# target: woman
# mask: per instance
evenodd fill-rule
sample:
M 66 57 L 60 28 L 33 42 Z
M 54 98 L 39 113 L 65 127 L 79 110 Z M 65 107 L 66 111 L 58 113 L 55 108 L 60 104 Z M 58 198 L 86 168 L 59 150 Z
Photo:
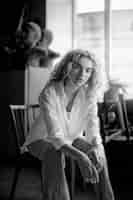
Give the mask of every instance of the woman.
M 100 69 L 92 55 L 89 52 L 81 50 L 73 50 L 68 52 L 57 65 L 54 72 L 51 76 L 50 80 L 42 91 L 39 97 L 40 110 L 40 114 L 39 116 L 33 125 L 31 130 L 27 138 L 24 146 L 27 146 L 29 151 L 35 156 L 42 160 L 42 169 L 44 188 L 44 199 L 51 200 L 70 200 L 64 169 L 64 156 L 66 155 L 77 161 L 82 175 L 85 181 L 93 183 L 98 193 L 99 193 L 98 198 L 101 200 L 113 200 L 114 198 L 108 174 L 105 155 L 99 130 L 99 123 L 97 113 L 97 103 L 99 96 L 102 91 L 102 82 Z

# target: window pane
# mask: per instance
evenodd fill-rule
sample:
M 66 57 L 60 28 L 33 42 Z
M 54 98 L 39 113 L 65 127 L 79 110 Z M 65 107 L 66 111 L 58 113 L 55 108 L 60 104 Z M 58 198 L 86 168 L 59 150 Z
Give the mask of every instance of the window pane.
M 103 62 L 104 54 L 104 15 L 103 8 L 104 2 L 103 0 L 95 1 L 97 0 L 93 1 L 79 0 L 74 2 L 78 3 L 76 5 L 76 15 L 75 24 L 76 22 L 75 29 L 75 45 L 76 47 L 86 49 L 90 51 L 95 53 L 98 58 Z
M 129 9 L 133 9 L 133 1 L 131 0 L 112 0 L 112 9 L 115 10 L 124 10 L 122 9 L 126 10 Z
M 133 55 L 132 57 L 133 51 L 133 11 L 132 9 L 130 10 L 113 10 L 112 13 L 112 60 L 111 77 L 121 81 L 121 82 L 126 84 L 127 86 L 127 90 L 128 94 L 125 96 L 128 98 L 133 98 L 133 76 L 132 78 L 133 72 Z
M 95 0 L 91 1 L 92 0 L 74 0 L 76 1 L 76 5 L 77 9 L 76 9 L 78 13 L 89 12 L 103 11 L 104 9 L 104 0 L 97 0 L 99 1 Z
M 75 33 L 74 37 L 75 41 L 74 43 L 74 47 L 84 49 L 89 51 L 90 52 L 94 53 L 99 63 L 103 68 L 103 76 L 105 76 L 105 70 L 104 65 L 105 67 L 104 60 L 104 10 L 104 0 L 99 1 L 95 0 L 91 1 L 82 0 L 74 1 L 77 3 L 75 7 L 76 8 L 75 25 Z M 102 98 L 102 96 L 100 100 L 101 102 Z
M 68 0 L 48 0 L 47 3 L 47 13 L 46 27 L 52 31 L 53 31 L 54 38 L 52 43 L 50 47 L 54 49 L 62 55 L 66 53 L 68 50 L 72 48 L 72 10 L 72 1 Z

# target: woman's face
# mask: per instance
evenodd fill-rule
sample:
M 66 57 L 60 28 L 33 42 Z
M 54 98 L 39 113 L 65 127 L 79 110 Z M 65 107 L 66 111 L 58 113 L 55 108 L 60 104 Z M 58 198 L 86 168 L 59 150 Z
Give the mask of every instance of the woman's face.
M 89 58 L 85 57 L 81 57 L 78 62 L 79 63 L 74 63 L 72 64 L 72 68 L 69 74 L 69 77 L 73 83 L 77 86 L 80 86 L 86 83 L 91 76 L 92 75 L 93 67 L 94 69 L 92 61 Z

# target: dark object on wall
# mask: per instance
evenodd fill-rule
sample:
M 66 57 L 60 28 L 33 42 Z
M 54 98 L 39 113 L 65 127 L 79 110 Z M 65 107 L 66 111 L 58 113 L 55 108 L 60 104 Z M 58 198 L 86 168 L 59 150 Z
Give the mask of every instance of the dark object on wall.
M 24 58 L 23 60 L 24 55 L 21 49 L 17 50 L 17 56 L 16 53 L 12 51 L 13 52 L 9 51 L 16 48 L 16 32 L 21 29 L 21 25 L 25 22 L 27 21 L 31 21 L 35 22 L 41 26 L 41 28 L 45 28 L 46 14 L 46 10 L 45 12 L 46 6 L 46 1 L 44 0 L 24 0 L 16 2 L 15 0 L 9 1 L 11 0 L 4 0 L 1 2 L 0 13 L 0 22 L 1 26 L 0 33 L 0 56 L 1 62 L 0 67 L 0 71 L 6 71 L 14 69 L 24 69 L 23 61 L 25 62 Z
M 6 72 L 14 70 L 25 70 L 26 63 L 27 57 L 27 51 L 28 51 L 27 49 L 15 46 L 10 48 L 9 46 L 4 46 L 6 47 L 0 47 L 0 57 L 1 61 L 0 66 L 0 71 L 2 72 Z
M 13 1 L 7 0 L 3 0 L 1 1 L 0 10 L 0 26 L 1 24 L 0 32 L 0 36 L 11 36 L 16 30 L 18 25 L 22 10 L 24 4 L 24 0 L 19 1 L 11 0 Z
M 28 0 L 26 1 L 25 2 L 25 8 L 24 21 L 33 21 L 37 23 L 42 27 L 40 28 L 45 28 L 46 22 L 46 0 Z
M 37 48 L 32 48 L 34 49 L 30 49 L 32 50 L 28 52 L 27 59 L 27 65 L 29 65 L 33 67 L 37 67 L 46 68 L 49 66 L 50 61 L 52 61 L 54 59 L 59 57 L 60 56 L 59 53 L 56 52 L 52 50 L 48 49 L 48 50 Z
M 9 36 L 16 32 L 16 31 L 19 26 L 19 22 L 20 24 L 23 20 L 25 21 L 34 21 L 39 24 L 42 28 L 45 28 L 46 14 L 46 0 L 23 0 L 19 1 L 11 0 L 13 1 L 7 0 L 1 0 L 0 13 L 0 21 L 1 27 L 0 32 L 0 36 L 5 36 L 5 35 Z M 23 15 L 23 19 L 21 18 L 22 14 L 25 14 Z M 24 13 L 23 12 L 24 9 Z

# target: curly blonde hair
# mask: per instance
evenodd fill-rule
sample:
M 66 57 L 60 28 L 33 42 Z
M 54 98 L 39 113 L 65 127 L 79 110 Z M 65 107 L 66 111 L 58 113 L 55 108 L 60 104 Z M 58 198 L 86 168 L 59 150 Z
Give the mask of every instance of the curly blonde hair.
M 54 82 L 64 81 L 68 76 L 71 70 L 69 69 L 68 64 L 70 62 L 74 62 L 78 63 L 80 58 L 82 57 L 86 57 L 91 61 L 93 65 L 93 69 L 91 77 L 90 77 L 86 83 L 87 84 L 88 84 L 89 95 L 91 92 L 93 95 L 97 95 L 100 92 L 104 92 L 106 83 L 105 80 L 106 80 L 102 73 L 103 71 L 101 66 L 96 60 L 95 56 L 91 53 L 87 51 L 80 49 L 74 49 L 76 50 L 72 50 L 65 54 L 63 58 L 57 63 L 53 72 L 51 75 L 50 81 L 56 81 Z

